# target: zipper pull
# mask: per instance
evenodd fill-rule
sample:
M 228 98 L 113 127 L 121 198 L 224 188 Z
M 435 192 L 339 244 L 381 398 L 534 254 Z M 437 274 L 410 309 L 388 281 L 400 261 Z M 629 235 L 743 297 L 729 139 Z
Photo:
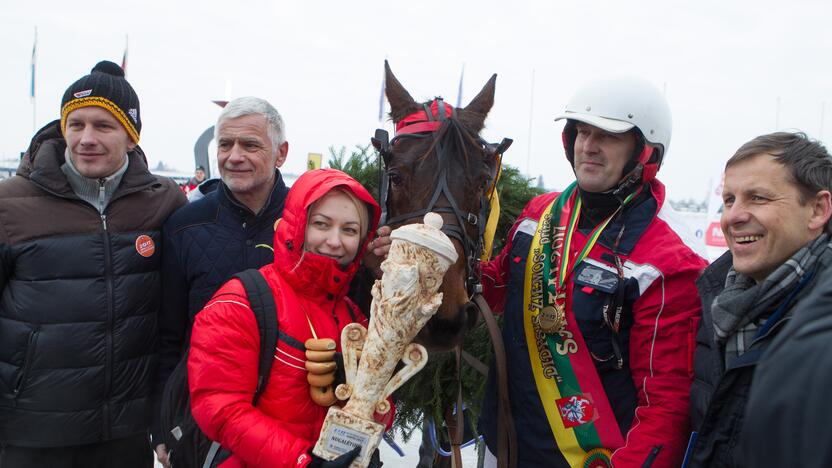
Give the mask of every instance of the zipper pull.
M 98 178 L 99 186 L 99 211 L 103 214 L 105 205 L 104 206 L 105 198 L 105 184 L 106 180 L 104 178 L 100 178 L 99 180 Z
M 659 444 L 654 446 L 646 458 L 643 464 L 642 463 L 642 468 L 650 468 L 653 464 L 659 453 L 663 449 L 663 444 Z
M 103 226 L 104 231 L 108 230 L 107 229 L 106 215 L 102 213 L 101 216 L 101 218 Z

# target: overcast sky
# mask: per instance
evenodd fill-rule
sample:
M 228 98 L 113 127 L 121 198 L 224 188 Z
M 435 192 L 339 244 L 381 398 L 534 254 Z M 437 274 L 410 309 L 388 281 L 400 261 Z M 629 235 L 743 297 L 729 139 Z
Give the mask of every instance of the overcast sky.
M 153 166 L 160 160 L 188 172 L 193 170 L 193 145 L 198 136 L 215 121 L 220 109 L 209 101 L 255 94 L 270 101 L 285 116 L 290 151 L 285 171 L 302 172 L 308 151 L 328 154 L 328 146 L 366 144 L 376 127 L 384 57 L 388 58 L 395 74 L 418 101 L 440 95 L 455 104 L 461 69 L 464 65 L 463 103 L 467 103 L 494 72 L 498 74 L 495 105 L 487 121 L 484 136 L 491 141 L 510 136 L 515 142 L 503 160 L 534 177 L 542 174 L 548 187 L 561 188 L 573 178 L 560 142 L 561 123 L 552 122 L 573 91 L 584 82 L 603 75 L 638 74 L 665 90 L 673 115 L 673 136 L 666 162 L 659 176 L 668 186 L 671 197 L 705 199 L 708 184 L 728 157 L 746 140 L 777 129 L 800 129 L 821 140 L 832 137 L 832 3 L 825 1 L 713 1 L 683 2 L 647 0 L 617 1 L 383 1 L 151 1 L 50 1 L 5 2 L 0 7 L 0 87 L 4 95 L 0 119 L 0 158 L 16 157 L 33 135 L 33 107 L 29 97 L 30 66 L 34 28 L 38 29 L 35 121 L 38 128 L 59 116 L 60 99 L 65 89 L 102 58 L 120 63 L 129 34 L 128 78 L 140 97 L 143 125 L 140 143 Z

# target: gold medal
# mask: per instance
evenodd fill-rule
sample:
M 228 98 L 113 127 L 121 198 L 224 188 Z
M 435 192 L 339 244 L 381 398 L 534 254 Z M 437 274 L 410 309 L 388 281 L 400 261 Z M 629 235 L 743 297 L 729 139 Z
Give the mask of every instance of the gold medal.
M 565 309 L 561 306 L 546 306 L 535 316 L 535 320 L 539 328 L 546 334 L 553 334 L 562 330 L 566 326 Z

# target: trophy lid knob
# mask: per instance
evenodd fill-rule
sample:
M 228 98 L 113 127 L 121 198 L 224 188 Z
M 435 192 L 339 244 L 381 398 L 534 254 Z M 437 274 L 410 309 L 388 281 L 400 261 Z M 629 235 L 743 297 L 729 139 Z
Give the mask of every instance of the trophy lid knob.
M 432 227 L 436 229 L 441 229 L 444 223 L 442 218 L 439 214 L 432 212 L 428 212 L 423 219 L 424 224 L 428 226 Z

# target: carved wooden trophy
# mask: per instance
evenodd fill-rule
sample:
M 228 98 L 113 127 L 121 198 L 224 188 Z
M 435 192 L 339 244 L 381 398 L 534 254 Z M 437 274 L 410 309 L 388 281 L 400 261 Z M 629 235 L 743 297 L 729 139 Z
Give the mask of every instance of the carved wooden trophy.
M 413 224 L 400 227 L 391 233 L 392 244 L 387 258 L 382 264 L 383 278 L 375 282 L 372 291 L 373 299 L 368 330 L 356 322 L 344 328 L 341 337 L 346 383 L 338 386 L 334 394 L 341 400 L 348 400 L 343 409 L 333 405 L 329 410 L 314 452 L 319 457 L 330 460 L 360 445 L 363 449 L 351 467 L 366 467 L 384 432 L 384 426 L 373 419 L 374 412 L 384 414 L 391 410 L 387 399 L 395 390 L 424 367 L 428 358 L 427 352 L 423 346 L 412 342 L 416 335 L 435 313 L 442 301 L 442 294 L 438 292 L 445 272 L 457 259 L 457 254 L 449 238 L 440 231 L 443 222 L 440 214 L 428 213 L 424 218 L 424 224 Z M 393 376 L 394 369 L 400 360 L 405 365 Z

